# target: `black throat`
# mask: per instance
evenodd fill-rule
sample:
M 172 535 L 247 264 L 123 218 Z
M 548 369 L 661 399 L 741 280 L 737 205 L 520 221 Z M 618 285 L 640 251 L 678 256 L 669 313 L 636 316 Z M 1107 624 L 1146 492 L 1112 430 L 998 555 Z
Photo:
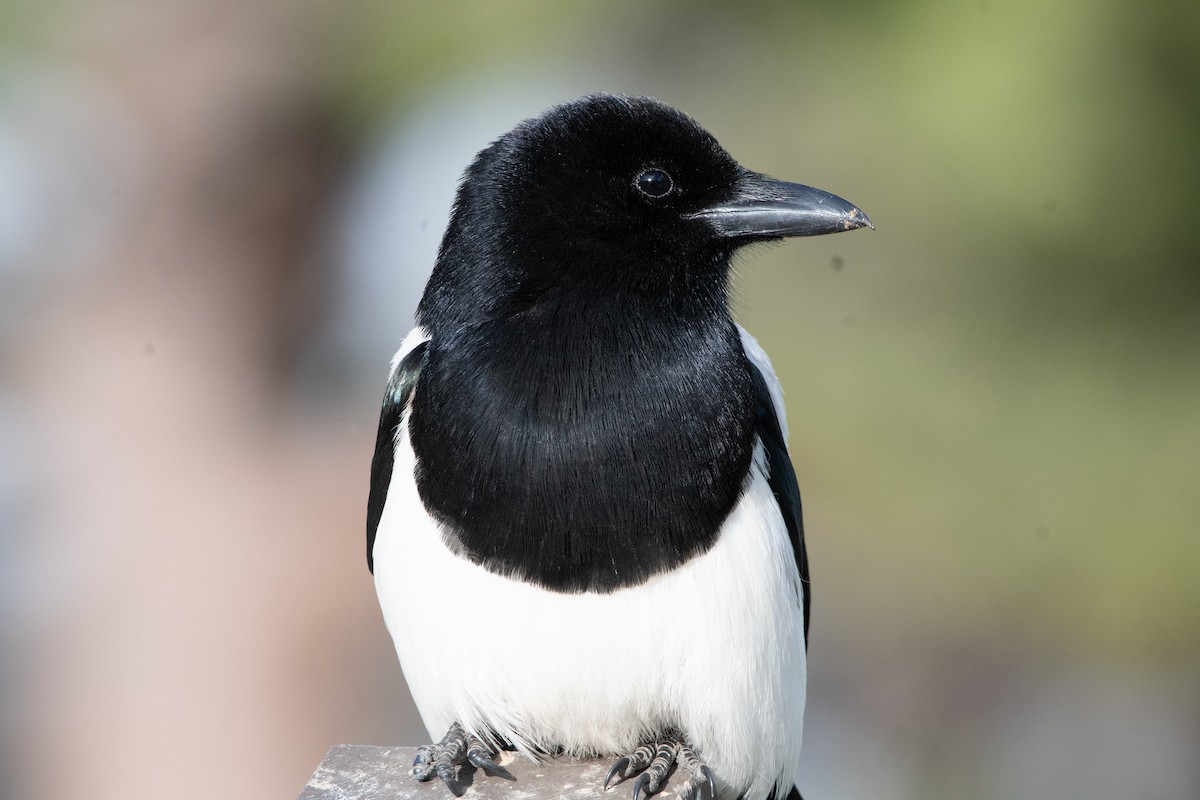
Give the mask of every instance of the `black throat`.
M 725 310 L 723 284 L 712 303 L 675 304 L 664 298 L 597 293 L 584 297 L 547 293 L 530 305 L 468 325 L 431 330 L 429 353 L 414 395 L 409 432 L 418 464 L 416 479 L 422 501 L 444 526 L 447 544 L 483 567 L 561 592 L 610 591 L 642 582 L 709 549 L 743 490 L 755 442 L 752 374 L 737 329 Z

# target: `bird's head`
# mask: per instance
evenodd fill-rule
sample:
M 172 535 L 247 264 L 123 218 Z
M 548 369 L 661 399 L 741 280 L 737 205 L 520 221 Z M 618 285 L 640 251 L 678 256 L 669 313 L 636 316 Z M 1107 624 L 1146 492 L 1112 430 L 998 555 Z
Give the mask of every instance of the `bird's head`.
M 716 297 L 723 305 L 730 256 L 738 247 L 752 242 L 844 231 L 872 224 L 861 210 L 829 192 L 768 177 L 741 167 L 712 136 L 688 116 L 654 99 L 600 94 L 566 103 L 524 122 L 483 150 L 465 172 L 435 270 L 419 310 L 423 324 L 458 326 L 482 318 L 520 314 L 559 298 L 611 298 L 680 304 L 706 304 Z

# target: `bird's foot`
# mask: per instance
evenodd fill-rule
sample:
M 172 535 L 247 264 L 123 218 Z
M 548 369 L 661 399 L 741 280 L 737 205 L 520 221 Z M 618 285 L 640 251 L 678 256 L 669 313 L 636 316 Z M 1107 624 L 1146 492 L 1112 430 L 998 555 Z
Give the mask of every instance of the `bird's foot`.
M 668 730 L 655 740 L 644 743 L 631 753 L 620 757 L 612 766 L 605 780 L 604 788 L 608 789 L 615 779 L 617 783 L 639 774 L 633 788 L 633 800 L 641 800 L 643 791 L 647 797 L 659 792 L 674 765 L 680 765 L 688 774 L 688 780 L 677 793 L 681 800 L 715 800 L 716 795 L 712 773 L 677 730 Z
M 459 767 L 469 764 L 484 771 L 487 775 L 515 780 L 509 771 L 493 761 L 493 751 L 476 736 L 466 733 L 460 724 L 455 722 L 442 740 L 436 744 L 421 746 L 418 750 L 410 773 L 419 781 L 428 781 L 435 777 L 439 778 L 457 798 L 463 795 L 466 787 L 459 783 Z

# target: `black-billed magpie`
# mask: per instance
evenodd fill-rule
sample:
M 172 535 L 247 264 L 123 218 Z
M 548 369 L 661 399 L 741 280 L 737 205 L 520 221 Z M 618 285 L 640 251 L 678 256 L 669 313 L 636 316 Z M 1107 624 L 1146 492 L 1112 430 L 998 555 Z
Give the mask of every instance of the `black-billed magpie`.
M 366 550 L 386 623 L 423 721 L 438 743 L 420 748 L 412 773 L 420 780 L 438 777 L 458 793 L 458 767 L 467 764 L 511 778 L 493 759 L 502 747 L 533 757 L 560 752 L 616 758 L 605 785 L 637 775 L 633 799 L 656 792 L 676 764 L 687 776 L 681 792 L 687 798 L 794 798 L 805 695 L 809 585 L 798 488 L 788 454 L 781 388 L 764 351 L 730 316 L 728 283 L 731 256 L 747 243 L 873 227 L 864 212 L 834 194 L 745 170 L 693 119 L 653 99 L 592 94 L 522 123 L 480 152 L 465 173 L 414 327 L 393 360 L 372 466 Z

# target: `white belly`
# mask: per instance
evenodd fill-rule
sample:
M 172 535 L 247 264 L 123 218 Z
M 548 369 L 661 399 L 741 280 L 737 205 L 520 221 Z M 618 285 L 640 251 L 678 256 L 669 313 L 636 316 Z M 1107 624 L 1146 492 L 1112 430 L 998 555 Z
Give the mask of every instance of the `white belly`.
M 561 594 L 496 575 L 452 553 L 419 500 L 413 476 L 414 458 L 405 425 L 396 449 L 392 481 L 374 547 L 376 585 L 385 620 L 416 703 L 432 739 L 440 739 L 455 720 L 481 736 L 491 729 L 528 755 L 561 747 L 576 754 L 626 752 L 666 724 L 680 727 L 723 785 L 754 798 L 766 798 L 777 782 L 785 793 L 793 785 L 799 756 L 806 675 L 801 589 L 787 532 L 762 471 L 761 447 L 756 452 L 753 480 L 710 551 L 642 585 L 606 594 Z

